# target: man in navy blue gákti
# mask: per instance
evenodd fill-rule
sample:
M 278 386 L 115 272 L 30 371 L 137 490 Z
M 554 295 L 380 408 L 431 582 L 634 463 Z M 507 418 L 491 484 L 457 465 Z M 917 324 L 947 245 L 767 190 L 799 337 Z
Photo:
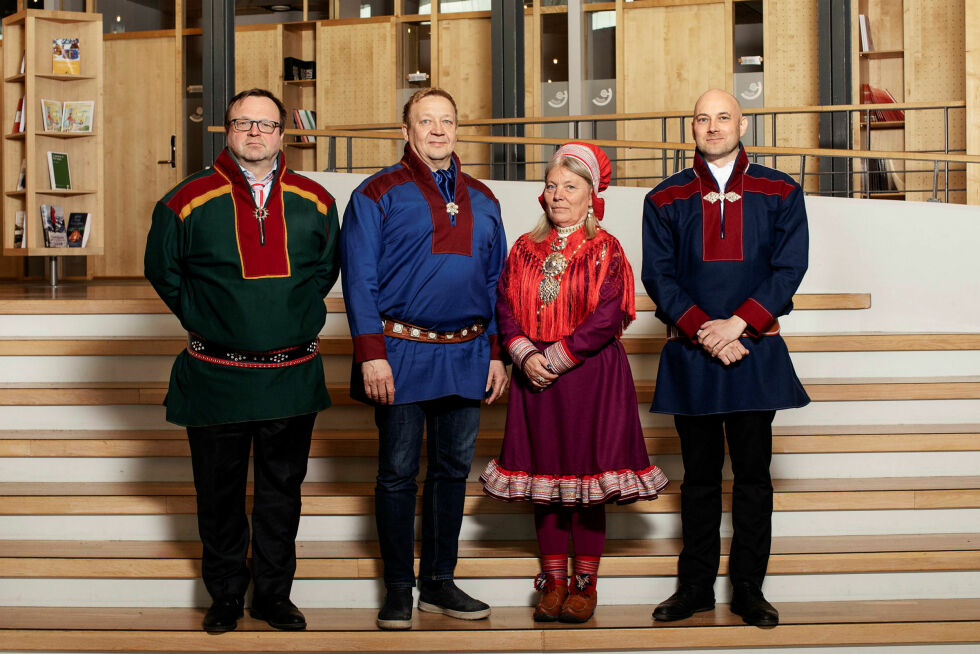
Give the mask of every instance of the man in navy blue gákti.
M 402 131 L 407 142 L 402 160 L 370 177 L 353 192 L 341 227 L 342 282 L 354 349 L 351 395 L 374 405 L 379 435 L 379 467 L 375 495 L 377 525 L 387 596 L 376 621 L 383 630 L 411 628 L 414 569 L 414 517 L 423 430 L 427 435 L 427 470 L 424 484 L 419 575 L 419 609 L 471 620 L 489 616 L 490 606 L 463 593 L 453 582 L 468 474 L 479 424 L 480 401 L 494 402 L 502 393 L 507 379 L 501 357 L 494 314 L 497 281 L 506 255 L 506 241 L 498 203 L 486 186 L 462 172 L 455 154 L 457 111 L 452 97 L 441 89 L 423 89 L 414 94 L 404 106 Z
M 670 177 L 648 193 L 644 204 L 642 281 L 657 306 L 657 316 L 668 325 L 668 340 L 661 354 L 652 411 L 672 414 L 680 438 L 685 475 L 681 489 L 683 548 L 678 561 L 678 590 L 654 610 L 655 620 L 678 620 L 714 607 L 714 585 L 720 561 L 721 481 L 726 438 L 734 474 L 732 504 L 733 533 L 729 567 L 733 590 L 731 610 L 751 625 L 778 625 L 778 612 L 761 593 L 770 551 L 773 491 L 769 469 L 772 449 L 772 423 L 776 410 L 803 406 L 810 402 L 794 370 L 776 318 L 792 310 L 792 298 L 808 266 L 808 231 L 802 188 L 783 172 L 750 163 L 739 141 L 748 124 L 735 97 L 716 88 L 701 95 L 695 107 L 692 129 L 697 148 L 693 166 Z

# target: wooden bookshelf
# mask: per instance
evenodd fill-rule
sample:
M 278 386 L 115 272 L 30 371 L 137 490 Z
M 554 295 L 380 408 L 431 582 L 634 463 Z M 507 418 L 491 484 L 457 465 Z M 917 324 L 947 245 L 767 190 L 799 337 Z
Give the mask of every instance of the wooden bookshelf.
M 3 174 L 0 180 L 3 190 L 3 254 L 10 256 L 87 256 L 104 254 L 103 144 L 102 15 L 92 13 L 25 10 L 4 19 L 2 120 L 12 127 L 21 96 L 26 117 L 25 131 L 5 130 L 3 141 Z M 82 212 L 91 214 L 87 247 L 57 248 L 45 247 L 40 211 L 41 204 L 54 204 L 62 207 L 66 223 L 71 213 Z M 92 130 L 88 132 L 65 132 L 43 131 L 41 98 L 60 101 L 94 101 Z M 52 39 L 79 38 L 81 74 L 69 75 L 52 73 Z M 49 182 L 47 156 L 48 151 L 68 153 L 72 189 L 52 189 Z M 18 211 L 25 212 L 24 247 L 14 247 L 15 220 Z M 26 182 L 23 189 L 17 188 L 22 161 L 26 162 Z

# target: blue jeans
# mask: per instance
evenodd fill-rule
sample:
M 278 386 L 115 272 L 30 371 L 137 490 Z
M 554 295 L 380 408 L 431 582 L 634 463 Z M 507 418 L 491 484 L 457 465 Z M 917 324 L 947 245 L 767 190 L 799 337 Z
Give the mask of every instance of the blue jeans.
M 480 413 L 479 401 L 452 396 L 412 404 L 376 406 L 375 421 L 379 430 L 379 468 L 375 493 L 376 520 L 386 588 L 409 588 L 415 585 L 414 565 L 414 523 L 418 485 L 416 480 L 419 470 L 423 429 L 427 432 L 427 470 L 423 493 L 421 543 L 420 580 L 452 580 L 457 559 L 459 534 L 464 509 L 466 482 L 474 452 Z

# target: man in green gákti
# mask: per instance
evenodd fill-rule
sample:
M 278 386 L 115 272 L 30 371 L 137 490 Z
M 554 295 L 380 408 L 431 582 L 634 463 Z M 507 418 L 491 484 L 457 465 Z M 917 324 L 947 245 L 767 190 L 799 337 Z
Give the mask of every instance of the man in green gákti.
M 332 196 L 314 182 L 287 169 L 280 148 L 286 109 L 269 91 L 254 89 L 237 94 L 225 112 L 226 147 L 211 167 L 189 177 L 165 195 L 155 206 L 145 254 L 145 275 L 188 333 L 188 344 L 174 362 L 166 401 L 168 421 L 187 427 L 197 496 L 199 530 L 203 546 L 202 575 L 213 602 L 202 623 L 207 632 L 235 630 L 250 580 L 255 583 L 251 614 L 280 629 L 304 629 L 306 619 L 289 598 L 296 563 L 295 542 L 301 510 L 301 485 L 305 476 L 315 413 L 330 406 L 317 342 L 326 314 L 323 299 L 339 276 L 337 213 Z M 254 449 L 254 503 L 252 515 L 252 572 L 245 566 L 250 530 L 244 509 L 250 447 Z

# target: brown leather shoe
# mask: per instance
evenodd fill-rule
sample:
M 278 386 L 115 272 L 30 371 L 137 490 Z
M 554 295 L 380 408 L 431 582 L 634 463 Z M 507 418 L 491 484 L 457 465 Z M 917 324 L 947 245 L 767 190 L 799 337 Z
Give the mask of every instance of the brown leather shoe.
M 576 574 L 568 589 L 568 595 L 563 605 L 559 618 L 560 622 L 573 623 L 582 623 L 588 621 L 592 616 L 595 610 L 597 602 L 596 579 L 593 575 L 586 574 L 582 575 Z
M 534 579 L 534 588 L 542 593 L 533 615 L 534 622 L 553 622 L 558 620 L 564 603 L 568 593 L 568 587 L 564 584 L 558 584 L 552 576 L 542 572 Z

